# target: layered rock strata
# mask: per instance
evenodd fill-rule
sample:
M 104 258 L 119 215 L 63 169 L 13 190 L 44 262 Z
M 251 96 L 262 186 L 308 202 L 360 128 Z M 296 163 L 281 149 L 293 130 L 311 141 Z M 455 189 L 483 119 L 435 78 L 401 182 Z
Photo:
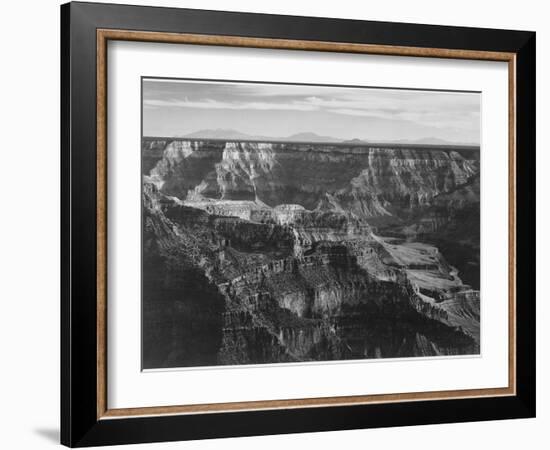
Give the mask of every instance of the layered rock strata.
M 466 232 L 466 226 L 479 226 L 479 152 L 474 149 L 414 148 L 173 140 L 143 140 L 143 334 L 145 368 L 398 357 L 474 354 L 479 353 L 479 285 L 465 283 L 453 257 L 466 268 L 479 248 L 479 238 Z M 463 255 L 456 256 L 449 241 L 459 239 L 469 242 Z

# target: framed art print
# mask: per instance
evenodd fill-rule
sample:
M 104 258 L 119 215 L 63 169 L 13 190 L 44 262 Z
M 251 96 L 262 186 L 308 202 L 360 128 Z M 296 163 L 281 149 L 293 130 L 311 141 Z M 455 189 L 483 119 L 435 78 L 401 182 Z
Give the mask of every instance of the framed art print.
M 534 289 L 535 33 L 527 32 L 83 3 L 62 5 L 62 443 L 68 447 L 529 417 L 535 414 Z

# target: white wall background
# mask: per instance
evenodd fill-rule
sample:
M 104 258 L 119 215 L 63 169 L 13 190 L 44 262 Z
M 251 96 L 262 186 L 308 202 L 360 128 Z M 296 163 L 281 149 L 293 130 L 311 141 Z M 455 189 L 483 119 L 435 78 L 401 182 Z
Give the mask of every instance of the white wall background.
M 59 0 L 28 0 L 24 2 L 5 2 L 2 7 L 0 92 L 1 156 L 0 245 L 0 352 L 2 363 L 0 374 L 0 449 L 41 449 L 57 445 L 59 414 L 59 62 Z M 375 20 L 533 30 L 537 32 L 537 149 L 537 225 L 538 381 L 538 415 L 537 419 L 309 434 L 146 445 L 135 448 L 223 449 L 336 448 L 394 448 L 447 450 L 490 447 L 502 450 L 526 447 L 532 449 L 547 448 L 550 438 L 550 389 L 548 385 L 550 354 L 545 344 L 550 342 L 550 329 L 545 323 L 549 313 L 548 294 L 542 285 L 550 268 L 546 253 L 550 252 L 549 238 L 546 231 L 550 225 L 546 196 L 550 189 L 550 177 L 545 172 L 550 163 L 548 123 L 549 78 L 550 31 L 545 3 L 535 0 L 488 2 L 465 0 L 459 2 L 390 0 L 380 2 L 280 0 L 275 1 L 233 0 L 133 1 L 128 2 L 139 4 Z

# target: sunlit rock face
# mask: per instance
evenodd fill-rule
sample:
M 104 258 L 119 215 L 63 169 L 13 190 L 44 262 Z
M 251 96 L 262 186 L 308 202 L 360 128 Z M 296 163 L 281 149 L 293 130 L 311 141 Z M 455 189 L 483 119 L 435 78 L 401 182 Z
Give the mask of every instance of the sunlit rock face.
M 188 366 L 475 354 L 479 353 L 479 151 L 475 149 L 425 147 L 403 148 L 291 143 L 273 143 L 143 139 L 143 253 L 144 367 Z
M 384 148 L 374 147 L 312 144 L 200 141 L 183 141 L 167 142 L 164 153 L 150 173 L 152 178 L 162 183 L 162 193 L 184 199 L 198 195 L 211 199 L 260 201 L 272 207 L 287 204 L 299 205 L 308 210 L 319 208 L 337 209 L 342 208 L 366 217 L 392 214 L 392 208 L 408 209 L 430 203 L 435 196 L 450 191 L 463 184 L 480 169 L 476 151 L 462 152 L 432 148 Z M 147 146 L 143 154 L 150 153 Z

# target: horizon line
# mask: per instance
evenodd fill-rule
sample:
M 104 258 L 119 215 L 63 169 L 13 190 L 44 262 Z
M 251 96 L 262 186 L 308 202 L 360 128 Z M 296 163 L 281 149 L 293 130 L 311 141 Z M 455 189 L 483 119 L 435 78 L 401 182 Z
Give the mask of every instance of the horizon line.
M 425 144 L 416 142 L 382 141 L 370 141 L 358 140 L 318 141 L 290 140 L 283 138 L 253 139 L 239 138 L 241 139 L 227 138 L 195 137 L 177 136 L 146 136 L 142 135 L 142 139 L 149 140 L 166 140 L 164 139 L 187 141 L 197 141 L 201 142 L 208 141 L 241 143 L 239 142 L 262 143 L 286 143 L 310 145 L 324 145 L 347 146 L 355 147 L 370 146 L 387 146 L 389 145 L 399 147 L 432 147 L 434 148 L 449 147 L 469 149 L 480 149 L 482 144 L 468 143 L 460 143 L 448 142 L 436 144 Z

